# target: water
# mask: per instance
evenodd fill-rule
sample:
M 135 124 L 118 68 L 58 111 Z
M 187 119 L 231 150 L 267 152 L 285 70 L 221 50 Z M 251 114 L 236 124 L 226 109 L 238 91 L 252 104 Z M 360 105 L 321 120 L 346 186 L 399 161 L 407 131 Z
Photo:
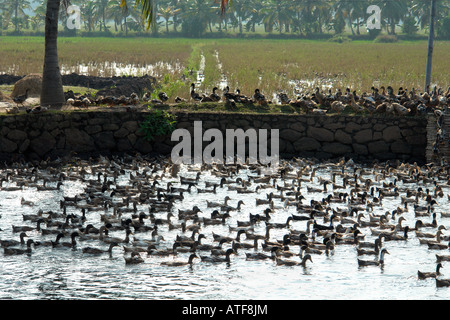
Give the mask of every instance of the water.
M 95 62 L 81 63 L 74 65 L 61 64 L 61 74 L 65 75 L 66 74 L 76 73 L 80 75 L 105 77 L 118 76 L 139 76 L 150 75 L 158 78 L 162 77 L 166 74 L 177 74 L 183 71 L 183 67 L 180 62 L 170 63 L 161 61 L 154 64 L 145 64 L 147 65 L 123 63 L 105 61 L 100 63 Z M 20 75 L 20 65 L 13 64 L 6 69 L 0 69 L 0 74 L 11 74 Z
M 245 252 L 253 252 L 253 249 L 239 249 L 237 255 L 232 255 L 230 264 L 223 263 L 213 264 L 195 260 L 192 268 L 162 266 L 160 262 L 174 259 L 187 261 L 188 253 L 179 253 L 177 257 L 162 257 L 142 255 L 144 263 L 133 265 L 125 265 L 123 249 L 119 247 L 113 248 L 112 255 L 90 256 L 80 251 L 87 246 L 108 248 L 97 240 L 79 240 L 75 250 L 68 248 L 36 247 L 30 255 L 7 256 L 0 252 L 0 299 L 264 299 L 282 300 L 333 299 L 353 300 L 360 299 L 450 299 L 450 288 L 436 288 L 434 279 L 417 280 L 417 271 L 435 271 L 435 254 L 449 254 L 448 250 L 429 250 L 426 245 L 420 245 L 414 232 L 410 232 L 408 241 L 391 241 L 383 243 L 390 253 L 386 255 L 384 267 L 358 267 L 355 245 L 337 244 L 333 254 L 312 254 L 313 263 L 302 266 L 277 266 L 273 260 L 251 261 L 245 260 Z M 97 162 L 95 173 L 84 163 L 73 163 L 57 170 L 39 169 L 35 178 L 23 177 L 11 168 L 0 170 L 0 176 L 4 178 L 9 171 L 13 179 L 3 183 L 0 193 L 0 239 L 18 239 L 20 234 L 12 232 L 12 225 L 37 226 L 29 221 L 23 221 L 22 214 L 36 214 L 39 209 L 61 213 L 60 201 L 65 196 L 83 195 L 87 183 L 80 180 L 78 173 L 83 167 L 87 172 L 85 179 L 97 180 L 97 172 L 105 172 L 108 180 L 113 181 L 113 171 L 123 170 L 112 189 L 130 184 L 130 173 L 135 177 L 150 168 L 142 185 L 149 187 L 162 173 L 161 167 L 151 174 L 153 163 L 139 162 L 126 167 L 117 160 L 104 166 Z M 274 187 L 259 190 L 248 194 L 231 191 L 226 186 L 217 188 L 217 193 L 198 193 L 194 187 L 191 193 L 184 193 L 184 199 L 175 201 L 172 210 L 175 216 L 171 218 L 172 224 L 179 224 L 178 209 L 189 209 L 196 205 L 201 209 L 199 216 L 209 218 L 214 208 L 207 208 L 206 200 L 222 202 L 227 194 L 231 199 L 227 204 L 235 207 L 240 199 L 244 201 L 240 211 L 231 211 L 225 225 L 202 226 L 200 232 L 207 236 L 201 243 L 213 243 L 212 232 L 222 235 L 236 237 L 236 231 L 230 232 L 229 226 L 236 226 L 236 220 L 248 220 L 249 214 L 262 214 L 267 205 L 255 205 L 255 199 L 266 199 L 269 192 L 280 193 Z M 326 164 L 315 164 L 316 171 L 312 182 L 302 182 L 301 192 L 304 197 L 303 204 L 309 204 L 311 199 L 322 200 L 324 193 L 307 191 L 307 187 L 323 188 L 318 178 L 330 179 L 332 172 L 341 172 L 341 166 Z M 418 187 L 433 189 L 433 181 L 425 183 L 397 183 L 400 193 L 400 197 L 385 197 L 382 207 L 374 207 L 372 214 L 379 215 L 397 208 L 407 189 L 416 191 Z M 448 196 L 450 187 L 445 180 L 436 180 L 442 187 L 444 197 L 436 199 L 437 224 L 446 226 L 445 235 L 450 231 L 450 219 L 441 217 L 440 212 L 446 212 L 449 203 Z M 21 181 L 42 185 L 44 176 L 48 181 L 47 186 L 56 186 L 56 181 L 50 181 L 61 173 L 67 175 L 59 191 L 38 191 L 35 186 L 24 186 L 22 190 L 6 192 L 5 188 L 20 185 Z M 294 206 L 283 207 L 283 201 L 274 198 L 274 211 L 271 222 L 284 222 L 290 214 L 301 214 Z M 158 233 L 164 237 L 158 248 L 171 247 L 177 235 L 183 234 L 180 229 L 170 230 L 165 223 L 159 226 Z M 87 222 L 97 227 L 101 227 L 100 214 L 112 214 L 113 208 L 105 211 L 86 211 Z M 211 170 L 202 170 L 198 187 L 204 190 L 206 181 L 220 183 L 221 178 L 213 175 Z M 188 188 L 166 172 L 159 185 L 163 189 L 170 180 L 174 187 Z M 402 225 L 414 226 L 416 219 L 413 206 L 401 215 L 406 218 Z M 194 178 L 198 171 L 197 167 L 182 166 L 179 176 Z M 27 233 L 29 238 L 40 241 L 54 239 L 54 235 L 44 236 L 35 230 Z M 249 169 L 241 169 L 237 175 L 226 179 L 256 177 L 257 173 Z M 288 231 L 284 229 L 271 229 L 270 241 L 281 239 Z M 306 230 L 306 221 L 292 221 L 290 229 Z M 383 182 L 393 182 L 397 175 L 388 175 L 373 185 L 381 188 Z M 141 239 L 151 239 L 150 232 L 137 232 L 131 235 Z M 364 241 L 373 241 L 370 228 L 359 228 L 366 236 Z M 263 221 L 255 225 L 255 234 L 264 234 L 265 228 Z M 67 214 L 81 214 L 81 208 L 67 206 Z M 450 278 L 449 266 L 445 261 L 441 278 Z M 295 171 L 307 167 L 306 163 L 290 162 Z M 148 212 L 149 204 L 137 204 L 137 212 Z M 333 208 L 348 208 L 348 203 L 332 203 Z M 111 231 L 109 236 L 124 237 L 124 231 Z M 123 202 L 124 195 L 114 195 L 112 201 L 119 203 Z M 280 186 L 293 181 L 278 178 L 275 183 Z M 21 205 L 21 197 L 33 202 L 34 206 Z M 353 175 L 354 166 L 345 167 L 346 174 Z M 167 211 L 155 213 L 157 217 L 166 219 Z M 336 186 L 342 185 L 342 177 L 336 176 Z M 253 182 L 249 188 L 254 191 L 259 184 Z M 373 167 L 360 166 L 366 171 L 372 172 Z M 133 212 L 125 212 L 121 218 L 130 217 Z M 434 228 L 425 228 L 421 231 L 436 232 Z M 362 177 L 376 180 L 371 173 Z M 298 252 L 298 246 L 290 246 L 291 251 Z M 421 217 L 423 221 L 430 222 L 432 217 Z M 136 197 L 130 185 L 129 196 Z M 362 211 L 368 221 L 369 211 Z M 241 241 L 251 243 L 243 235 Z M 223 249 L 230 247 L 230 243 L 224 243 Z M 317 217 L 317 223 L 323 223 L 322 218 Z M 209 255 L 205 250 L 198 255 Z M 362 255 L 361 259 L 374 259 Z M 311 176 L 305 173 L 303 180 Z M 61 241 L 70 241 L 67 236 Z M 330 185 L 327 192 L 333 192 Z M 422 198 L 418 204 L 424 205 Z M 189 230 L 184 235 L 192 235 Z M 348 186 L 348 192 L 354 187 Z M 146 224 L 152 224 L 145 218 Z M 188 219 L 188 225 L 194 222 Z

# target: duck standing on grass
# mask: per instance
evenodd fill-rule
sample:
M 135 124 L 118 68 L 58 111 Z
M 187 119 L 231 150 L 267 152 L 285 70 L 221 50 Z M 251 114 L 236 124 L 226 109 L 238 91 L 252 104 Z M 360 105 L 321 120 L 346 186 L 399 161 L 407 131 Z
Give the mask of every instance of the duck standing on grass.
M 195 91 L 195 84 L 193 83 L 191 83 L 191 90 L 190 94 L 191 98 L 192 99 L 197 102 L 201 101 L 202 100 L 202 96 L 196 92 Z

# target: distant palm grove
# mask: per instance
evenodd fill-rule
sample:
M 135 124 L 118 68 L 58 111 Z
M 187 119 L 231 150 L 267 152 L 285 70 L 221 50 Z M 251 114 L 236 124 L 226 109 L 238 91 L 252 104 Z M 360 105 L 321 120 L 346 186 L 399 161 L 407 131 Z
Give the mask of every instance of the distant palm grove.
M 62 35 L 101 36 L 125 36 L 130 35 L 204 37 L 227 36 L 246 36 L 301 37 L 320 38 L 344 33 L 350 36 L 377 36 L 380 32 L 390 35 L 403 35 L 426 34 L 430 20 L 431 1 L 427 0 L 234 0 L 223 14 L 219 7 L 219 1 L 209 0 L 154 0 L 155 23 L 148 31 L 145 22 L 141 15 L 141 8 L 134 6 L 134 1 L 129 0 L 129 9 L 126 13 L 120 6 L 122 0 L 71 0 L 70 4 L 80 7 L 80 29 L 69 29 L 66 22 L 69 17 L 63 5 L 60 17 Z M 2 35 L 42 35 L 45 23 L 46 1 L 14 0 L 0 0 L 0 25 Z M 437 0 L 436 32 L 439 39 L 450 39 L 450 0 Z M 377 5 L 381 10 L 381 29 L 368 30 L 366 26 L 368 20 L 373 14 L 366 9 L 371 5 Z

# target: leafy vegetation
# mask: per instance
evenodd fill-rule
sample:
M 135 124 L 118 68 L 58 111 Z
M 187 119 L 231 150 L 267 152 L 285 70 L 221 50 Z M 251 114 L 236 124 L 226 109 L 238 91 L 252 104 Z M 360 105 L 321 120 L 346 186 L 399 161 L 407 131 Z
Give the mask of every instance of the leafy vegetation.
M 140 125 L 140 130 L 145 133 L 145 138 L 149 141 L 153 141 L 156 137 L 163 136 L 170 134 L 175 130 L 176 126 L 176 116 L 173 114 L 163 110 L 154 109 L 146 118 Z

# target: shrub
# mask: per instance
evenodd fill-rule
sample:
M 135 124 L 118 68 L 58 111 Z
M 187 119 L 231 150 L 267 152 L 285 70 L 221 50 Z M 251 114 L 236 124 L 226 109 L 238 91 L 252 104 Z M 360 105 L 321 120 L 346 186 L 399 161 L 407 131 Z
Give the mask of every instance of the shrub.
M 168 112 L 161 110 L 155 110 L 149 114 L 146 118 L 140 125 L 140 131 L 143 131 L 145 134 L 145 139 L 149 141 L 153 141 L 156 137 L 171 134 L 175 130 L 176 120 L 176 116 Z
M 398 42 L 398 38 L 394 35 L 380 35 L 375 38 L 374 42 L 379 43 L 391 43 Z
M 331 42 L 335 42 L 339 43 L 348 42 L 352 41 L 352 40 L 349 36 L 341 35 L 336 35 L 327 41 Z

